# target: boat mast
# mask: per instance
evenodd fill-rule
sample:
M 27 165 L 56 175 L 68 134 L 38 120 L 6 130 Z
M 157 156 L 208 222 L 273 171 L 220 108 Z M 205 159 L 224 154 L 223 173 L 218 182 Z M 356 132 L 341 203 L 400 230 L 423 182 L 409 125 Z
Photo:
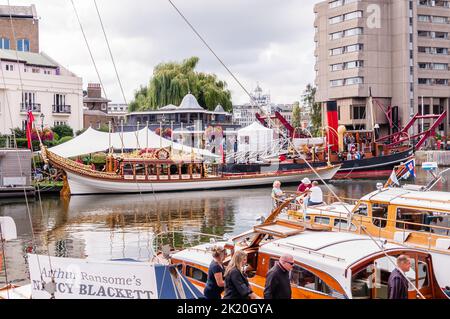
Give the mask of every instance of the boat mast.
M 369 89 L 369 94 L 368 105 L 367 105 L 369 109 L 367 125 L 368 125 L 367 129 L 368 131 L 372 131 L 372 141 L 374 144 L 376 139 L 375 132 L 374 114 L 373 109 L 373 100 L 371 86 Z

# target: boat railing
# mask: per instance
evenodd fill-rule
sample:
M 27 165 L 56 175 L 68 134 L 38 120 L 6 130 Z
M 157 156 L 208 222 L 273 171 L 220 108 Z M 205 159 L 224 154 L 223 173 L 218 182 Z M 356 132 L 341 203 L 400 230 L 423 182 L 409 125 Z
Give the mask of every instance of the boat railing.
M 310 255 L 315 255 L 324 258 L 331 259 L 335 260 L 339 262 L 345 262 L 345 260 L 346 259 L 335 256 L 328 254 L 321 253 L 314 250 L 310 249 L 291 243 L 275 243 L 276 246 L 281 247 L 289 248 L 289 249 L 302 251 L 307 253 Z

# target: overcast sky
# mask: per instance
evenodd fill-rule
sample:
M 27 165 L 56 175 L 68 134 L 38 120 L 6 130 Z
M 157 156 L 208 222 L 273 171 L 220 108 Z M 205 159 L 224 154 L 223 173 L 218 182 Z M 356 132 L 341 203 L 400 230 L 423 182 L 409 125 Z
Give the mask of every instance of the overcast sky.
M 229 67 L 249 90 L 253 90 L 257 82 L 272 95 L 272 101 L 280 103 L 289 103 L 298 100 L 306 84 L 313 81 L 314 73 L 313 10 L 314 0 L 173 0 Z M 128 101 L 132 99 L 134 91 L 140 86 L 148 83 L 155 65 L 164 61 L 178 61 L 191 56 L 200 56 L 199 71 L 214 72 L 228 83 L 235 103 L 247 102 L 248 98 L 218 62 L 186 25 L 167 0 L 97 0 Z M 99 82 L 72 7 L 70 0 L 11 0 L 11 5 L 36 5 L 40 21 L 41 50 L 72 71 L 83 78 L 84 86 L 91 82 Z M 92 0 L 75 0 L 75 2 L 109 98 L 115 102 L 123 102 L 115 75 Z

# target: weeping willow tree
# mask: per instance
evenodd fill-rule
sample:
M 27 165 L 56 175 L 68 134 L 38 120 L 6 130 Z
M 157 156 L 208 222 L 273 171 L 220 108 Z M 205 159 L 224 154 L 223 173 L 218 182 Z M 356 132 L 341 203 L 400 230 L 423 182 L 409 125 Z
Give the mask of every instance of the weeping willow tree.
M 141 86 L 135 93 L 134 100 L 130 103 L 129 112 L 157 109 L 170 104 L 179 105 L 186 94 L 191 93 L 196 97 L 200 105 L 209 110 L 214 110 L 217 105 L 221 104 L 226 111 L 232 111 L 231 93 L 227 88 L 226 82 L 219 80 L 215 74 L 210 74 L 194 71 L 199 61 L 199 57 L 192 57 L 185 60 L 181 63 L 173 62 L 160 64 L 155 67 L 148 86 Z

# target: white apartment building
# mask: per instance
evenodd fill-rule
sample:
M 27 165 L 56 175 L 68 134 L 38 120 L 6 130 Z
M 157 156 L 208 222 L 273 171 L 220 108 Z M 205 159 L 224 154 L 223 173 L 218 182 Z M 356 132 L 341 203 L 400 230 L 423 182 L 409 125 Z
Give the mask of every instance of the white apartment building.
M 128 105 L 124 103 L 109 103 L 107 109 L 108 107 L 108 114 L 111 114 L 124 115 L 128 113 Z
M 39 127 L 51 127 L 64 124 L 69 125 L 74 131 L 81 130 L 83 123 L 83 96 L 82 79 L 63 67 L 44 53 L 23 52 L 8 50 L 0 50 L 0 134 L 11 134 L 11 128 L 18 128 L 25 129 L 28 111 L 32 109 L 35 119 L 35 124 Z

